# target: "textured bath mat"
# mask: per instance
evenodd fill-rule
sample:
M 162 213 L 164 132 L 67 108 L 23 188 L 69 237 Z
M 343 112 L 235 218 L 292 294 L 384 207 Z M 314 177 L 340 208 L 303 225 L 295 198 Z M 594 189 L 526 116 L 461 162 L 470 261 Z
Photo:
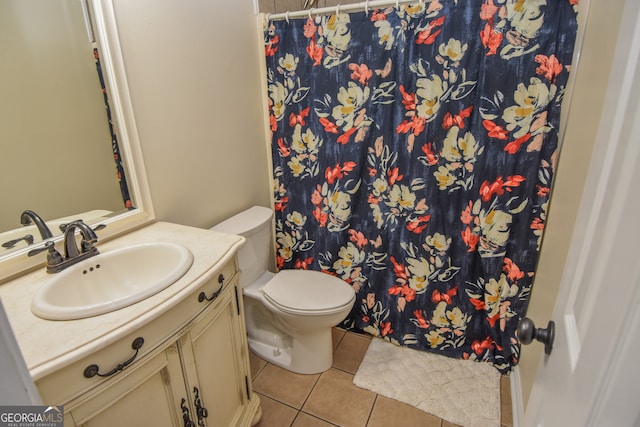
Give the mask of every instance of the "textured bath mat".
M 500 427 L 500 373 L 489 364 L 465 360 L 459 360 L 398 346 L 374 337 L 355 376 L 353 382 L 357 386 L 400 401 L 451 422 L 466 427 Z

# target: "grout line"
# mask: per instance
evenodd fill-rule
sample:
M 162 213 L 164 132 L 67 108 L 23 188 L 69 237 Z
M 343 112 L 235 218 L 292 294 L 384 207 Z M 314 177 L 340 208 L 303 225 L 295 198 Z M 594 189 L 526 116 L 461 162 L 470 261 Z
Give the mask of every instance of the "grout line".
M 298 412 L 302 411 L 301 410 L 293 406 L 274 397 L 266 395 L 256 391 L 253 392 L 256 394 L 257 394 L 262 397 L 267 398 L 285 406 L 286 406 Z
M 337 371 L 348 374 L 348 375 L 355 376 L 355 373 L 353 373 L 344 369 L 337 367 L 332 365 L 330 369 L 335 369 Z M 357 373 L 357 370 L 356 371 Z
M 270 362 L 266 362 L 256 373 L 252 375 L 252 383 L 258 376 L 265 368 L 269 363 Z
M 318 416 L 304 411 L 300 410 L 296 416 L 296 419 L 300 413 L 304 413 L 304 414 L 314 418 L 335 427 L 340 427 L 340 425 L 336 424 Z
M 299 410 L 302 411 L 303 411 L 304 406 L 313 392 L 320 378 L 323 374 L 322 372 L 316 379 L 316 380 L 311 388 L 310 392 L 308 394 L 302 403 L 301 406 Z
M 294 418 L 291 422 L 289 426 L 289 427 L 293 426 L 293 423 L 294 425 L 297 419 L 300 415 L 301 411 L 299 409 L 298 412 L 297 412 L 295 417 Z
M 365 425 L 366 426 L 368 425 L 370 420 L 375 406 L 379 395 L 376 392 L 375 398 L 374 400 L 366 422 Z
M 346 336 L 348 332 L 348 331 L 338 328 L 333 328 L 336 330 L 341 331 L 341 336 L 339 340 L 336 344 L 334 350 L 333 348 L 334 353 L 335 351 L 342 341 Z

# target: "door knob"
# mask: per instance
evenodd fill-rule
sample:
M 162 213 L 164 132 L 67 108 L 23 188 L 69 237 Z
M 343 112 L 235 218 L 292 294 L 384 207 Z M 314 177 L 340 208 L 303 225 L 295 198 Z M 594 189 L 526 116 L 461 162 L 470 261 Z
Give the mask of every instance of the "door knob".
M 516 334 L 522 344 L 527 345 L 531 343 L 534 339 L 539 342 L 543 343 L 545 346 L 545 354 L 549 355 L 551 353 L 555 336 L 555 325 L 554 321 L 549 321 L 546 329 L 542 328 L 535 328 L 534 322 L 528 318 L 522 318 L 517 325 Z

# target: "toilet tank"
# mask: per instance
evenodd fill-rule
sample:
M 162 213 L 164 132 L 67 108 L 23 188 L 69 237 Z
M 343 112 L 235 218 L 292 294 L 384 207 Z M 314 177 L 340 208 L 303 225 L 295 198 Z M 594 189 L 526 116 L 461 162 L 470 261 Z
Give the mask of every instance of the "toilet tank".
M 240 279 L 240 285 L 243 287 L 253 282 L 268 270 L 271 244 L 273 211 L 271 209 L 259 206 L 254 206 L 227 219 L 211 228 L 212 230 L 229 234 L 240 235 L 246 238 L 246 243 L 242 246 L 238 252 L 238 257 L 239 267 L 242 272 Z

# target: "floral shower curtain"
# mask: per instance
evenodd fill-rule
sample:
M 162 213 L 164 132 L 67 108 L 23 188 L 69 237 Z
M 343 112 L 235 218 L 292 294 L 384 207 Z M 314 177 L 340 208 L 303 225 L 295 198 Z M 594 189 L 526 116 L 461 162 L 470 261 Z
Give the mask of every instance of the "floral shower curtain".
M 458 358 L 488 361 L 505 373 L 518 362 L 519 348 L 514 329 L 526 310 L 542 237 L 558 149 L 560 106 L 567 82 L 575 39 L 577 0 L 432 0 L 422 4 L 266 23 L 265 38 L 276 216 L 277 267 L 312 269 L 335 275 L 350 283 L 357 293 L 356 305 L 341 326 L 377 335 L 397 344 Z
M 115 170 L 122 196 L 125 209 L 135 209 L 131 199 L 120 149 L 118 140 L 113 121 L 109 99 L 99 54 L 98 48 L 94 46 L 93 51 L 97 71 L 102 91 L 105 108 L 111 141 L 112 148 L 115 164 Z

